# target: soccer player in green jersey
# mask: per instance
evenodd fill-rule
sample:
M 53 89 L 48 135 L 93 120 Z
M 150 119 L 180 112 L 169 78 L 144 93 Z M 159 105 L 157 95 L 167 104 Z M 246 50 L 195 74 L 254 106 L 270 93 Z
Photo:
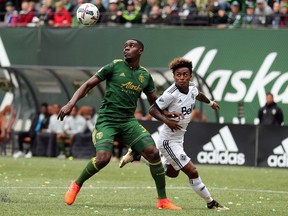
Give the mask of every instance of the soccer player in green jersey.
M 152 104 L 156 101 L 157 97 L 152 77 L 146 69 L 140 65 L 140 58 L 144 50 L 144 46 L 141 41 L 134 39 L 130 39 L 125 42 L 123 51 L 124 55 L 124 60 L 115 60 L 109 64 L 104 66 L 93 76 L 80 86 L 68 103 L 62 107 L 58 115 L 58 119 L 63 120 L 66 115 L 69 115 L 72 109 L 80 99 L 86 95 L 90 90 L 106 79 L 106 92 L 98 113 L 99 114 L 92 137 L 96 150 L 96 157 L 91 159 L 77 179 L 73 181 L 65 195 L 65 202 L 69 205 L 73 204 L 84 182 L 105 167 L 110 161 L 112 155 L 113 143 L 116 135 L 119 142 L 127 144 L 130 148 L 139 153 L 149 162 L 150 172 L 155 182 L 158 196 L 158 201 L 156 207 L 160 209 L 181 210 L 182 208 L 175 205 L 166 197 L 165 172 L 158 151 L 150 134 L 134 117 L 134 113 L 137 106 L 137 101 L 143 91 L 145 93 L 150 104 Z

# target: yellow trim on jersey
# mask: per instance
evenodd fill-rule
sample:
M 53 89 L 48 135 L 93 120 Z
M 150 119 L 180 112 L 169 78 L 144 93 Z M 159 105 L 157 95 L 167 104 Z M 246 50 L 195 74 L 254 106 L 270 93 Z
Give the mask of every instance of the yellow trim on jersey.
M 119 62 L 123 62 L 125 60 L 121 59 L 116 59 L 112 61 L 114 62 L 112 63 Z
M 92 134 L 92 142 L 95 146 L 96 142 L 96 136 L 97 132 L 96 128 L 94 128 Z
M 149 164 L 153 166 L 160 165 L 161 163 L 161 161 L 160 161 L 153 163 L 149 162 Z

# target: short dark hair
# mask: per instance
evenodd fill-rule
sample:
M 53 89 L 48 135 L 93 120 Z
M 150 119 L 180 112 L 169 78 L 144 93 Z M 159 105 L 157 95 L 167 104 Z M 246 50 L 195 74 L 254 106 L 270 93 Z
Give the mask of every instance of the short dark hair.
M 131 39 L 129 40 L 133 40 L 137 42 L 140 46 L 143 52 L 144 50 L 144 44 L 139 40 L 135 39 Z
M 41 108 L 43 106 L 47 108 L 48 107 L 48 103 L 44 102 L 41 104 Z
M 193 66 L 192 65 L 192 61 L 189 60 L 184 58 L 176 58 L 170 62 L 169 67 L 171 69 L 174 74 L 175 72 L 178 68 L 184 67 L 188 68 L 191 74 L 192 74 L 192 70 Z
M 271 92 L 267 92 L 266 95 L 266 96 L 270 95 L 270 96 L 274 97 L 272 93 Z

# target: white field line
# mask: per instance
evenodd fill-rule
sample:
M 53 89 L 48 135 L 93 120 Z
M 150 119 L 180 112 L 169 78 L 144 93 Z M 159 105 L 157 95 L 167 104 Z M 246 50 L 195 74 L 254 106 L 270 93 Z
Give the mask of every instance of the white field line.
M 209 187 L 210 190 L 218 190 L 230 192 L 233 191 L 244 192 L 263 193 L 267 193 L 284 194 L 288 194 L 288 191 L 265 190 L 253 189 L 230 188 L 225 188 Z M 107 189 L 114 190 L 144 190 L 150 189 L 155 190 L 155 187 L 148 186 L 146 187 L 139 187 L 111 186 L 96 187 L 92 186 L 94 187 L 84 187 L 81 189 L 98 190 L 96 189 L 101 190 Z M 0 186 L 0 190 L 7 189 L 31 189 L 36 190 L 41 189 L 39 190 L 46 189 L 44 190 L 51 189 L 66 189 L 69 187 L 57 187 L 51 186 L 33 187 L 27 186 L 29 187 L 21 186 L 10 186 L 6 187 Z M 167 190 L 188 190 L 191 188 L 189 187 L 166 187 Z

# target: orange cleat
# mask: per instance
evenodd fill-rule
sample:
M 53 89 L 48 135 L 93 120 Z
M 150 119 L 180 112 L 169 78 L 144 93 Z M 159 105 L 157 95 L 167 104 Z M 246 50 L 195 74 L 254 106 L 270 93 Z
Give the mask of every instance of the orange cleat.
M 157 202 L 156 208 L 160 209 L 175 210 L 182 210 L 182 208 L 173 204 L 172 201 L 167 198 L 163 198 L 165 199 L 158 199 L 158 204 Z
M 69 189 L 68 190 L 65 195 L 65 202 L 68 206 L 69 205 L 73 204 L 79 191 L 80 191 L 81 187 L 77 185 L 75 181 L 73 181 L 70 185 Z

